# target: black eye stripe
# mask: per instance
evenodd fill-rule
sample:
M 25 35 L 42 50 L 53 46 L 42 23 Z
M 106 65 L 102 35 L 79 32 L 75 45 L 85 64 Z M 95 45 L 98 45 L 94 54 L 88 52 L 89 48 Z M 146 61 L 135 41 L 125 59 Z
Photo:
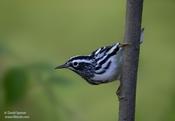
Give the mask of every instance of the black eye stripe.
M 70 66 L 78 70 L 86 68 L 85 67 L 85 66 L 88 67 L 93 64 L 89 63 L 90 62 L 79 62 L 75 61 L 73 62 L 72 62 Z

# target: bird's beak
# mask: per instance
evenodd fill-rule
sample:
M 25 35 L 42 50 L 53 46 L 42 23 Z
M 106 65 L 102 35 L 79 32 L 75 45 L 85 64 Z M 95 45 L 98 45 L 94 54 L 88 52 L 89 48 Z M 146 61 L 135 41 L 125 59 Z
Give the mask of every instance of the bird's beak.
M 54 68 L 57 69 L 67 68 L 69 66 L 67 64 L 64 64 L 60 65 Z

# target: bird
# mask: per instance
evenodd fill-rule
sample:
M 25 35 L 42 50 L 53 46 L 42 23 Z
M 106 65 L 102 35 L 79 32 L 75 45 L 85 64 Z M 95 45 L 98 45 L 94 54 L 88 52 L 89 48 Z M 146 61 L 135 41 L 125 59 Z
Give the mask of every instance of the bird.
M 120 80 L 122 67 L 123 57 L 123 52 L 126 47 L 130 45 L 131 44 L 125 43 L 116 43 L 114 44 L 98 48 L 90 54 L 88 55 L 82 55 L 74 56 L 69 59 L 63 64 L 56 67 L 55 69 L 61 69 L 65 68 L 70 70 L 78 74 L 79 75 L 89 83 L 93 85 L 97 85 L 106 83 L 111 82 L 115 80 Z M 144 32 L 141 32 L 141 36 L 140 43 L 142 43 L 143 34 L 142 33 Z
M 69 69 L 73 71 L 79 75 L 89 83 L 95 85 L 96 85 L 113 81 L 119 79 L 121 71 L 122 59 L 122 54 L 124 47 L 125 47 L 129 44 L 125 44 L 117 43 L 110 46 L 108 46 L 102 47 L 94 51 L 89 55 L 85 56 L 76 56 L 72 57 L 67 61 L 63 64 L 56 67 L 55 69 L 60 69 L 65 68 Z

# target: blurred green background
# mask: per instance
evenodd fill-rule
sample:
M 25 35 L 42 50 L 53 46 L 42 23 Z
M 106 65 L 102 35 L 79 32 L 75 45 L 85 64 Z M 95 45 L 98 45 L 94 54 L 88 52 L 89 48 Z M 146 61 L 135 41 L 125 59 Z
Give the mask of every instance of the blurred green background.
M 115 94 L 119 82 L 115 82 L 98 86 L 94 86 L 90 85 L 80 77 L 68 70 L 54 70 L 54 67 L 62 63 L 70 57 L 76 55 L 85 55 L 99 47 L 117 42 L 123 40 L 125 17 L 125 1 L 121 0 L 41 0 L 0 0 L 0 117 L 2 121 L 18 120 L 20 119 L 5 119 L 5 112 L 12 111 L 17 111 L 26 112 L 30 119 L 21 119 L 19 120 L 44 121 L 116 121 L 118 117 L 118 100 Z M 142 23 L 145 28 L 144 42 L 141 46 L 138 79 L 136 117 L 137 121 L 175 121 L 175 63 L 175 30 L 175 0 L 144 0 L 143 21 Z

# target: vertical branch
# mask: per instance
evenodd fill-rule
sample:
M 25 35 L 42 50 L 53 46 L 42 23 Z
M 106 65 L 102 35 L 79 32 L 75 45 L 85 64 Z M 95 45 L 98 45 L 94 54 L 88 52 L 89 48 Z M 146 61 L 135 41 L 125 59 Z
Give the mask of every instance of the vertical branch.
M 123 56 L 124 56 L 121 80 L 121 86 L 119 95 L 121 98 L 119 104 L 119 121 L 134 121 L 135 119 L 135 105 L 136 91 L 137 75 L 139 56 L 140 39 L 141 29 L 141 22 L 142 14 L 143 0 L 127 0 L 126 18 L 125 32 L 124 43 L 128 43 L 131 45 L 127 47 L 126 47 L 124 51 Z

